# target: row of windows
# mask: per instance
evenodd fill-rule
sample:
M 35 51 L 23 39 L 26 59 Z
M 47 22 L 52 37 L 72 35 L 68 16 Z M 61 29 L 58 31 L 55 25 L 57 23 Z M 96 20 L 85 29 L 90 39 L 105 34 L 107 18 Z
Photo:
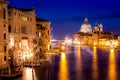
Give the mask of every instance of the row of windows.
M 37 30 L 46 30 L 48 28 L 43 26 L 40 24 L 35 25 L 37 26 Z
M 27 28 L 25 27 L 21 27 L 21 33 L 26 34 L 27 34 Z M 8 28 L 8 32 L 11 33 L 12 32 L 11 25 L 9 25 Z
M 18 14 L 19 18 L 21 17 L 23 19 L 21 20 L 28 21 L 32 22 L 32 18 L 30 17 L 25 16 L 21 14 Z M 12 16 L 12 12 L 8 12 L 8 16 L 11 17 Z M 15 11 L 13 15 L 16 16 L 17 16 L 17 13 Z
M 21 33 L 26 34 L 27 34 L 27 28 L 24 26 L 22 26 L 21 29 Z M 9 25 L 8 28 L 8 32 L 11 33 L 12 32 L 11 25 Z M 19 30 L 19 32 L 20 32 L 20 31 Z
M 41 32 L 36 32 L 36 34 L 39 38 L 40 37 L 42 36 Z M 50 35 L 49 34 L 49 29 L 46 34 L 43 35 Z M 46 37 L 47 37 L 48 36 L 46 36 Z
M 6 9 L 4 7 L 3 12 L 3 18 L 6 19 Z M 5 45 L 4 47 L 4 52 L 8 51 L 7 50 L 7 47 Z M 4 41 L 6 41 L 6 33 L 4 33 Z M 4 61 L 6 61 L 6 56 L 4 56 Z M 4 29 L 6 26 L 7 25 L 4 25 Z

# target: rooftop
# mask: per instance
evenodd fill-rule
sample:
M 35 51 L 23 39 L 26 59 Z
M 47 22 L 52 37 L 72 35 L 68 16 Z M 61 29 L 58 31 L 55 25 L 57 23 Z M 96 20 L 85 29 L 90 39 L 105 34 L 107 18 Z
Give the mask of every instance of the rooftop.
M 17 8 L 12 6 L 8 6 L 8 9 L 12 9 L 12 8 L 23 11 L 33 11 L 35 9 L 33 8 Z
M 44 21 L 42 22 L 46 21 L 44 22 L 50 22 L 50 21 L 40 18 L 36 18 L 36 21 Z

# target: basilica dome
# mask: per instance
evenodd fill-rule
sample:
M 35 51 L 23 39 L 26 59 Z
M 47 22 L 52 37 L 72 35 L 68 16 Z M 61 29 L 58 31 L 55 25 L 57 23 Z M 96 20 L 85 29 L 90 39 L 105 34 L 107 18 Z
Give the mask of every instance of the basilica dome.
M 92 28 L 90 24 L 89 25 L 88 20 L 89 19 L 85 18 L 84 22 L 81 26 L 80 32 L 87 33 L 91 34 L 92 32 Z

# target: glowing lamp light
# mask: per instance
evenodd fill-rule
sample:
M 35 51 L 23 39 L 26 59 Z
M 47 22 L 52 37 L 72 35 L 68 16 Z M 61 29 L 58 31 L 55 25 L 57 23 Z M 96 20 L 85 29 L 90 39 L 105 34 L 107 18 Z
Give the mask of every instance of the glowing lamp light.
M 63 53 L 61 55 L 63 56 L 61 56 L 64 61 L 65 57 L 65 53 L 61 52 Z
M 11 34 L 10 37 L 9 47 L 12 48 L 14 45 L 14 38 Z
M 79 45 L 80 43 L 80 42 L 76 37 L 75 40 L 74 39 L 73 43 Z
M 65 48 L 63 45 L 62 47 L 63 51 Z

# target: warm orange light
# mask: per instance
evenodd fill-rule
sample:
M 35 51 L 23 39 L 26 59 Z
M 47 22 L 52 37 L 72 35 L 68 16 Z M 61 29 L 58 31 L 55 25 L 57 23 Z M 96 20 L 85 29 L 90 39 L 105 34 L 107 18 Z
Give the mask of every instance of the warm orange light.
M 109 62 L 108 75 L 108 80 L 116 80 L 116 73 L 117 75 L 116 71 L 116 69 L 115 65 L 116 67 L 115 62 L 116 64 L 115 58 L 114 49 L 112 49 L 114 48 L 110 49 L 109 58 Z
M 37 79 L 36 76 L 33 76 L 35 73 L 34 69 L 32 72 L 32 68 L 23 68 L 23 73 L 22 80 L 34 80 L 32 79 L 36 80 Z
M 63 60 L 65 60 L 65 53 L 63 52 L 60 54 L 62 55 L 61 58 Z
M 12 35 L 10 35 L 10 39 L 9 46 L 10 48 L 14 47 L 14 36 Z
M 59 80 L 69 80 L 68 70 L 66 57 L 65 53 L 61 53 L 60 68 L 59 69 Z
M 107 46 L 111 47 L 111 48 L 119 46 L 118 45 L 118 40 L 107 40 L 106 45 Z
M 98 80 L 98 72 L 97 59 L 97 49 L 95 45 L 93 48 L 93 60 L 92 64 L 93 76 L 93 80 Z
M 63 49 L 61 50 L 65 50 L 65 46 L 60 47 Z
M 83 71 L 82 67 L 82 63 L 81 52 L 80 46 L 77 46 L 77 51 L 76 58 L 76 62 L 75 67 L 76 65 L 76 70 L 77 72 L 78 70 L 77 75 L 79 75 L 79 77 L 84 77 L 81 75 Z

